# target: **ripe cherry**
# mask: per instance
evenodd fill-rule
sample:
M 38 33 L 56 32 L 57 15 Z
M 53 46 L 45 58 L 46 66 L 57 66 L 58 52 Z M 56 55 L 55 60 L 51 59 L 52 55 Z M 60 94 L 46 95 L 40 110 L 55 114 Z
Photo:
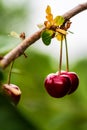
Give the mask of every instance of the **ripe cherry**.
M 45 85 L 45 87 L 46 89 L 50 96 L 51 95 L 52 97 L 59 98 L 65 96 L 69 91 L 71 88 L 70 89 L 71 85 L 71 82 L 68 76 L 66 75 L 57 74 L 56 72 L 56 74 L 52 73 L 53 74 L 49 74 L 46 78 L 44 83 Z
M 78 87 L 79 83 L 79 79 L 76 73 L 74 72 L 61 72 L 61 74 L 66 75 L 68 76 L 71 82 L 71 88 L 69 92 L 67 93 L 69 94 L 73 93 Z
M 3 84 L 2 89 L 4 94 L 9 97 L 14 104 L 17 105 L 19 101 L 21 96 L 21 92 L 18 86 L 17 86 L 13 84 Z

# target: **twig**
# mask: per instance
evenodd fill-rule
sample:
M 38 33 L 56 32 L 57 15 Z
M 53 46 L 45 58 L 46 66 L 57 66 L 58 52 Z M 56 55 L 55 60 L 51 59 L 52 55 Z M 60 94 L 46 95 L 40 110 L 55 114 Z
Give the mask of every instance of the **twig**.
M 24 39 L 17 47 L 12 50 L 7 54 L 0 60 L 0 65 L 2 68 L 6 68 L 12 61 L 22 55 L 27 48 L 38 40 L 40 39 L 41 33 L 45 28 L 42 29 L 36 32 L 32 35 Z M 61 16 L 63 16 L 66 22 L 68 20 L 71 18 L 81 12 L 87 9 L 87 2 L 85 2 L 85 3 L 77 5 L 76 7 L 70 10 Z

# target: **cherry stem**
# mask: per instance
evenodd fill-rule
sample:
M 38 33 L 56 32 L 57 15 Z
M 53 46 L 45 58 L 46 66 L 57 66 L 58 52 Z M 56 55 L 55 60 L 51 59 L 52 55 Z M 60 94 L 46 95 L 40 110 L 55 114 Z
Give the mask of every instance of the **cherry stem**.
M 62 61 L 62 52 L 63 40 L 63 34 L 61 37 L 60 49 L 60 53 L 59 66 L 59 75 L 61 73 Z
M 10 84 L 11 76 L 12 69 L 13 67 L 14 61 L 12 61 L 10 67 L 8 75 L 8 79 L 7 83 Z
M 66 53 L 66 71 L 69 72 L 69 62 L 68 53 L 68 49 L 66 36 L 63 38 L 65 39 L 65 43 Z

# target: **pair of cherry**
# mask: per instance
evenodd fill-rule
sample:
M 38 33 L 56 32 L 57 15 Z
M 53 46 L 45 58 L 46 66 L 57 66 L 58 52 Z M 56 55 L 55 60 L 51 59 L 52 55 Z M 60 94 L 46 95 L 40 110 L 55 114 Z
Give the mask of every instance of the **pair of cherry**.
M 45 87 L 48 93 L 53 97 L 58 98 L 66 96 L 65 95 L 73 93 L 78 87 L 79 81 L 79 79 L 76 73 L 72 72 L 68 72 L 64 71 L 65 72 L 57 73 L 53 73 L 48 75 L 45 80 Z
M 56 73 L 49 74 L 46 78 L 44 83 L 45 85 L 45 87 L 47 91 L 52 97 L 59 98 L 65 96 L 65 95 L 73 93 L 77 88 L 79 84 L 79 79 L 76 73 L 74 72 L 69 72 L 69 64 L 68 57 L 68 53 L 67 40 L 65 35 L 64 37 L 65 42 L 66 56 L 66 71 L 61 71 L 62 61 L 62 51 L 63 39 L 61 39 L 60 48 L 60 54 L 59 67 L 59 71 Z

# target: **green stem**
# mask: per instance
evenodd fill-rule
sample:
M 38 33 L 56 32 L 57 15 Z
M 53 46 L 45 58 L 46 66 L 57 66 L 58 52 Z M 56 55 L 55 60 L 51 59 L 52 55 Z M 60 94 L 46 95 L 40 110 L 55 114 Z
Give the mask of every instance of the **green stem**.
M 11 76 L 12 69 L 13 67 L 14 61 L 12 61 L 10 67 L 8 75 L 8 79 L 7 83 L 10 84 Z
M 66 54 L 66 71 L 69 71 L 69 62 L 68 53 L 68 49 L 66 35 L 65 38 L 65 42 Z
M 59 75 L 61 73 L 62 61 L 62 52 L 63 40 L 63 34 L 61 38 L 60 49 L 60 53 L 59 66 Z

